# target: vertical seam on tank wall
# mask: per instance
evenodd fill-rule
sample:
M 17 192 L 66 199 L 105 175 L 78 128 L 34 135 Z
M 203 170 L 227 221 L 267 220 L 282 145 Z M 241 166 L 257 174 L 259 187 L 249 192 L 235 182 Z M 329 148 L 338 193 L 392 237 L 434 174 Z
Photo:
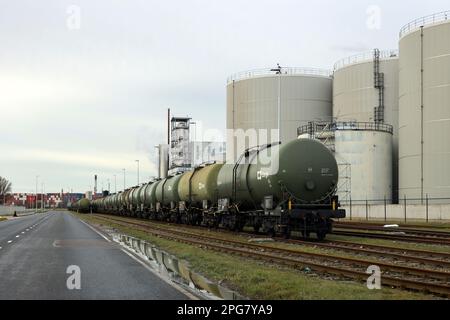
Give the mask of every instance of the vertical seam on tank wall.
M 232 128 L 233 130 L 236 129 L 235 124 L 235 80 L 233 80 L 232 85 L 232 109 L 233 107 L 232 114 L 232 118 L 233 116 L 232 123 Z
M 424 187 L 424 28 L 422 25 L 421 30 L 421 202 L 423 205 Z

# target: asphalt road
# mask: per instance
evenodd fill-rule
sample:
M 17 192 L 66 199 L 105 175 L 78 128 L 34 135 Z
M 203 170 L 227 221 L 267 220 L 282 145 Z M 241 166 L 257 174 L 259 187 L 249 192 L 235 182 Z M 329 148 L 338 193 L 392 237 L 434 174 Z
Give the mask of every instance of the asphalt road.
M 159 278 L 140 263 L 122 251 L 117 244 L 107 241 L 78 219 L 67 212 L 49 212 L 0 222 L 0 299 L 189 299 L 183 293 Z M 67 281 L 72 289 L 68 289 Z

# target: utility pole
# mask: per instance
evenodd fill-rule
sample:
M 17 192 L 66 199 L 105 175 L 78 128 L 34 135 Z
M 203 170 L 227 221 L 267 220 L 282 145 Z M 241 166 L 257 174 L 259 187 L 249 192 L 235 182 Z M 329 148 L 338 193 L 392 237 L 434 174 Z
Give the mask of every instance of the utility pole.
M 114 174 L 114 181 L 115 189 L 115 193 L 117 193 L 117 181 L 116 180 L 117 176 L 118 175 Z
M 44 184 L 42 181 L 42 196 L 41 207 L 43 213 L 44 207 Z
M 139 185 L 139 160 L 135 160 L 135 161 L 137 164 L 137 185 Z
M 282 67 L 278 64 L 277 63 L 277 68 L 271 69 L 272 72 L 276 72 L 276 73 L 278 76 L 278 91 L 277 108 L 277 112 L 278 124 L 277 122 L 278 130 L 278 140 L 281 141 L 281 85 Z
M 123 190 L 125 190 L 126 184 L 126 170 L 125 168 L 121 169 L 123 170 Z
M 39 175 L 37 175 L 36 178 L 36 196 L 35 200 L 36 204 L 35 202 L 36 208 L 36 214 L 38 210 L 38 181 Z

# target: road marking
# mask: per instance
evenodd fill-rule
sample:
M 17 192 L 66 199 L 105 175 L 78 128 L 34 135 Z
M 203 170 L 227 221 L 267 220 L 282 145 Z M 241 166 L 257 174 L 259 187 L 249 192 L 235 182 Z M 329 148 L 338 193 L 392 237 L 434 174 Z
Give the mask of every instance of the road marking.
M 26 232 L 24 231 L 20 232 L 23 234 Z
M 99 235 L 104 239 L 109 242 L 111 242 L 111 240 L 109 239 L 104 235 L 90 225 L 83 221 L 84 220 L 79 219 L 79 221 L 80 221 L 91 229 Z
M 11 240 L 7 241 L 8 244 L 13 242 L 11 241 L 13 240 Z
M 21 236 L 17 235 L 16 234 L 16 238 L 19 238 Z
M 144 262 L 142 261 L 137 257 L 123 248 L 120 250 L 129 256 L 134 260 L 140 264 L 149 271 L 168 284 L 172 287 L 179 291 L 190 299 L 193 300 L 200 300 L 200 298 L 194 295 L 188 291 L 181 287 L 175 284 L 171 281 L 163 277 Z

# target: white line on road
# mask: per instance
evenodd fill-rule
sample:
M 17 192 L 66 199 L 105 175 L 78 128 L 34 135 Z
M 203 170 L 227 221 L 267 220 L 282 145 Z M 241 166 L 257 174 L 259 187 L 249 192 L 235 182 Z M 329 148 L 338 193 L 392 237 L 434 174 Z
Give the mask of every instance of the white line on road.
M 104 235 L 90 225 L 83 221 L 84 220 L 79 219 L 79 221 L 80 221 L 95 232 L 99 235 L 104 239 L 109 242 L 111 242 L 111 240 L 109 239 Z
M 16 234 L 16 238 L 19 238 L 21 236 L 17 235 Z
M 11 240 L 7 241 L 8 244 L 13 242 L 11 241 L 13 240 Z
M 26 232 L 24 231 L 20 232 L 23 234 Z

